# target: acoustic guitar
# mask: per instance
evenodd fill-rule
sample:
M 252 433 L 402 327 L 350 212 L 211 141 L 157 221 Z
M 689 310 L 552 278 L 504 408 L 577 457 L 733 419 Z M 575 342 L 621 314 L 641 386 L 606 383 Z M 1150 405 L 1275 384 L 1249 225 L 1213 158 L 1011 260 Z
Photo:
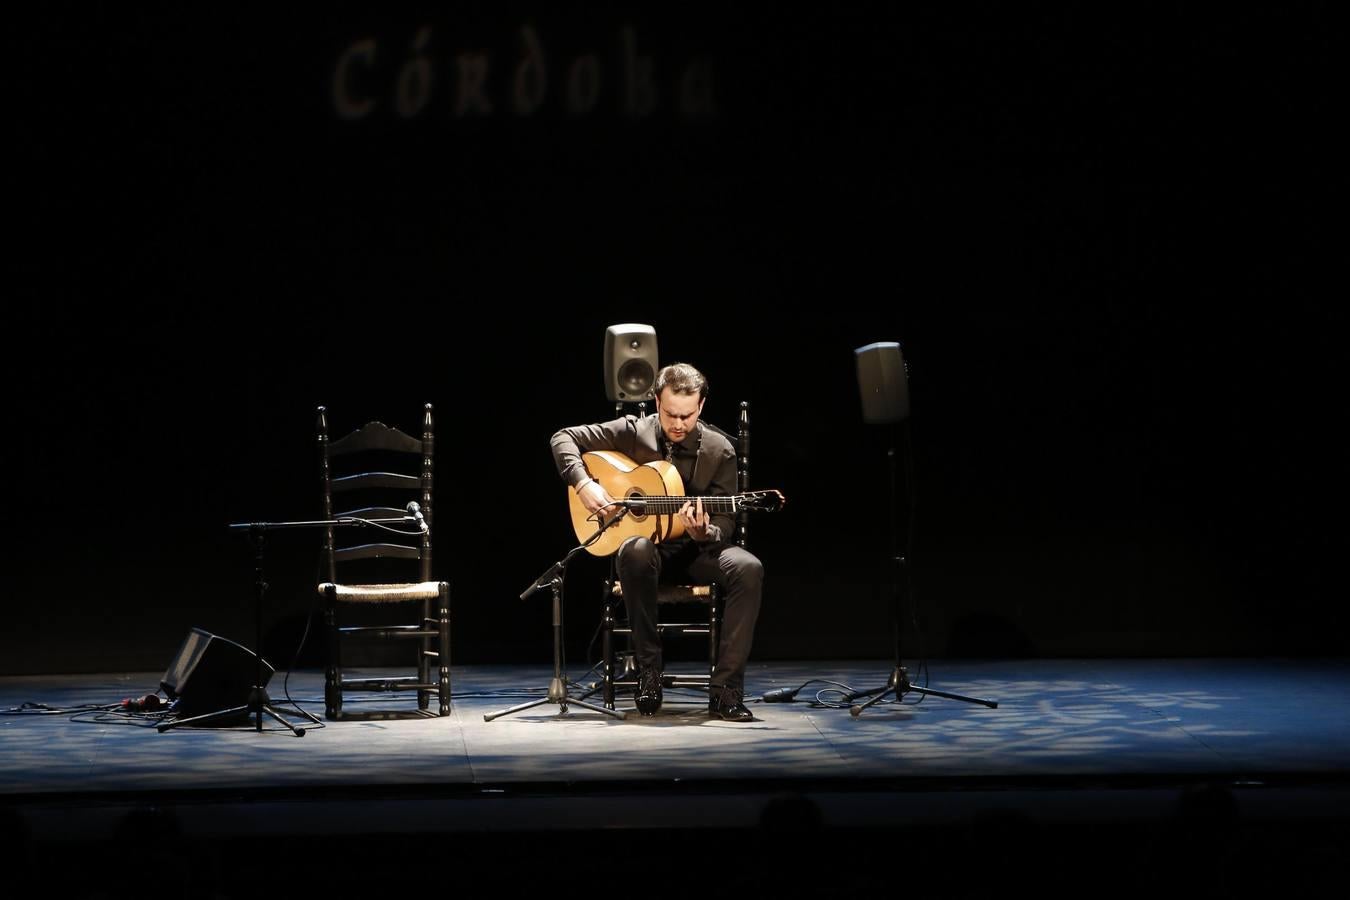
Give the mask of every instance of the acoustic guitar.
M 630 537 L 644 537 L 656 543 L 682 536 L 686 528 L 677 514 L 685 503 L 702 500 L 704 512 L 735 514 L 742 510 L 776 511 L 784 505 L 785 497 L 778 490 L 763 490 L 727 496 L 690 497 L 685 495 L 681 477 L 672 463 L 660 460 L 639 465 L 622 453 L 614 451 L 592 451 L 583 453 L 582 458 L 590 474 L 622 507 L 601 510 L 605 522 L 613 523 L 586 550 L 593 555 L 606 556 L 615 552 Z M 601 525 L 596 515 L 587 511 L 575 489 L 568 487 L 569 508 L 575 533 L 582 543 L 592 539 Z

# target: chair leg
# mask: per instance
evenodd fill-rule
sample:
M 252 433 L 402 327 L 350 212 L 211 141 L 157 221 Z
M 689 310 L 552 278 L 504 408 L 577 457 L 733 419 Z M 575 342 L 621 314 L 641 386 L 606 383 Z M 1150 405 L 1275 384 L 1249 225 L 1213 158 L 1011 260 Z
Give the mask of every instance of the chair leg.
M 325 594 L 324 613 L 328 647 L 328 659 L 325 676 L 325 718 L 338 721 L 342 715 L 342 701 L 340 649 L 341 641 L 337 613 L 336 589 L 329 589 Z
M 720 603 L 721 599 L 718 587 L 714 585 L 709 602 L 709 679 L 715 672 L 719 654 L 721 631 L 721 608 Z
M 431 638 L 428 634 L 418 639 L 417 656 L 417 678 L 419 684 L 428 684 L 430 676 L 430 666 L 429 662 L 431 647 Z M 421 603 L 420 622 L 424 631 L 430 622 L 431 604 L 429 599 L 423 599 Z M 425 711 L 429 709 L 430 701 L 430 690 L 420 689 L 417 692 L 417 703 L 419 711 Z
M 614 686 L 615 674 L 614 637 L 613 633 L 614 619 L 612 596 L 606 600 L 602 622 L 602 700 L 604 707 L 611 710 L 615 709 L 615 691 Z
M 439 592 L 439 653 L 438 657 L 439 669 L 439 716 L 449 716 L 451 704 L 450 657 L 450 599 L 448 582 L 441 582 Z

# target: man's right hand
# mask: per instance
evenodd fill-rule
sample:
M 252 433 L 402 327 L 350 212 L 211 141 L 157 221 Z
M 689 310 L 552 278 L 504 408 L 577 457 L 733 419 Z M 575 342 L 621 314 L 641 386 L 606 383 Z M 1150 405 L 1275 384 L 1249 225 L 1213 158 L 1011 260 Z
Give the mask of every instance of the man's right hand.
M 593 480 L 584 485 L 578 492 L 579 499 L 588 512 L 594 514 L 615 502 L 602 485 L 597 481 Z

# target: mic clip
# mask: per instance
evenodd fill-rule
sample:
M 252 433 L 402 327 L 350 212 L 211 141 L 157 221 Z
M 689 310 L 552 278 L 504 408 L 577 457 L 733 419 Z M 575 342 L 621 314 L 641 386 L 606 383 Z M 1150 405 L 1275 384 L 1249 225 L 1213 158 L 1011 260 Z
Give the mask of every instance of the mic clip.
M 429 527 L 416 501 L 410 501 L 406 507 L 407 512 L 413 517 L 423 534 L 429 534 Z

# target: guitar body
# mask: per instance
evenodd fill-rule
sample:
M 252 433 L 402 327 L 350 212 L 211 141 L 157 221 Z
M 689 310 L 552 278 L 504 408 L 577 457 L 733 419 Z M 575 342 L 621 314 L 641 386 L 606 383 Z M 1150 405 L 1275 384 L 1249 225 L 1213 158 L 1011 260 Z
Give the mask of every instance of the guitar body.
M 592 451 L 581 456 L 590 474 L 616 500 L 685 496 L 682 481 L 673 463 L 660 460 L 639 465 L 625 455 L 615 451 Z M 607 556 L 617 551 L 622 543 L 632 537 L 644 537 L 656 543 L 681 536 L 684 532 L 684 524 L 674 512 L 679 508 L 671 501 L 665 501 L 662 512 L 631 509 L 605 531 L 599 539 L 586 549 L 595 556 Z M 583 543 L 596 533 L 598 524 L 582 503 L 575 489 L 568 487 L 569 508 L 576 537 Z M 614 512 L 606 511 L 607 518 L 613 518 Z

